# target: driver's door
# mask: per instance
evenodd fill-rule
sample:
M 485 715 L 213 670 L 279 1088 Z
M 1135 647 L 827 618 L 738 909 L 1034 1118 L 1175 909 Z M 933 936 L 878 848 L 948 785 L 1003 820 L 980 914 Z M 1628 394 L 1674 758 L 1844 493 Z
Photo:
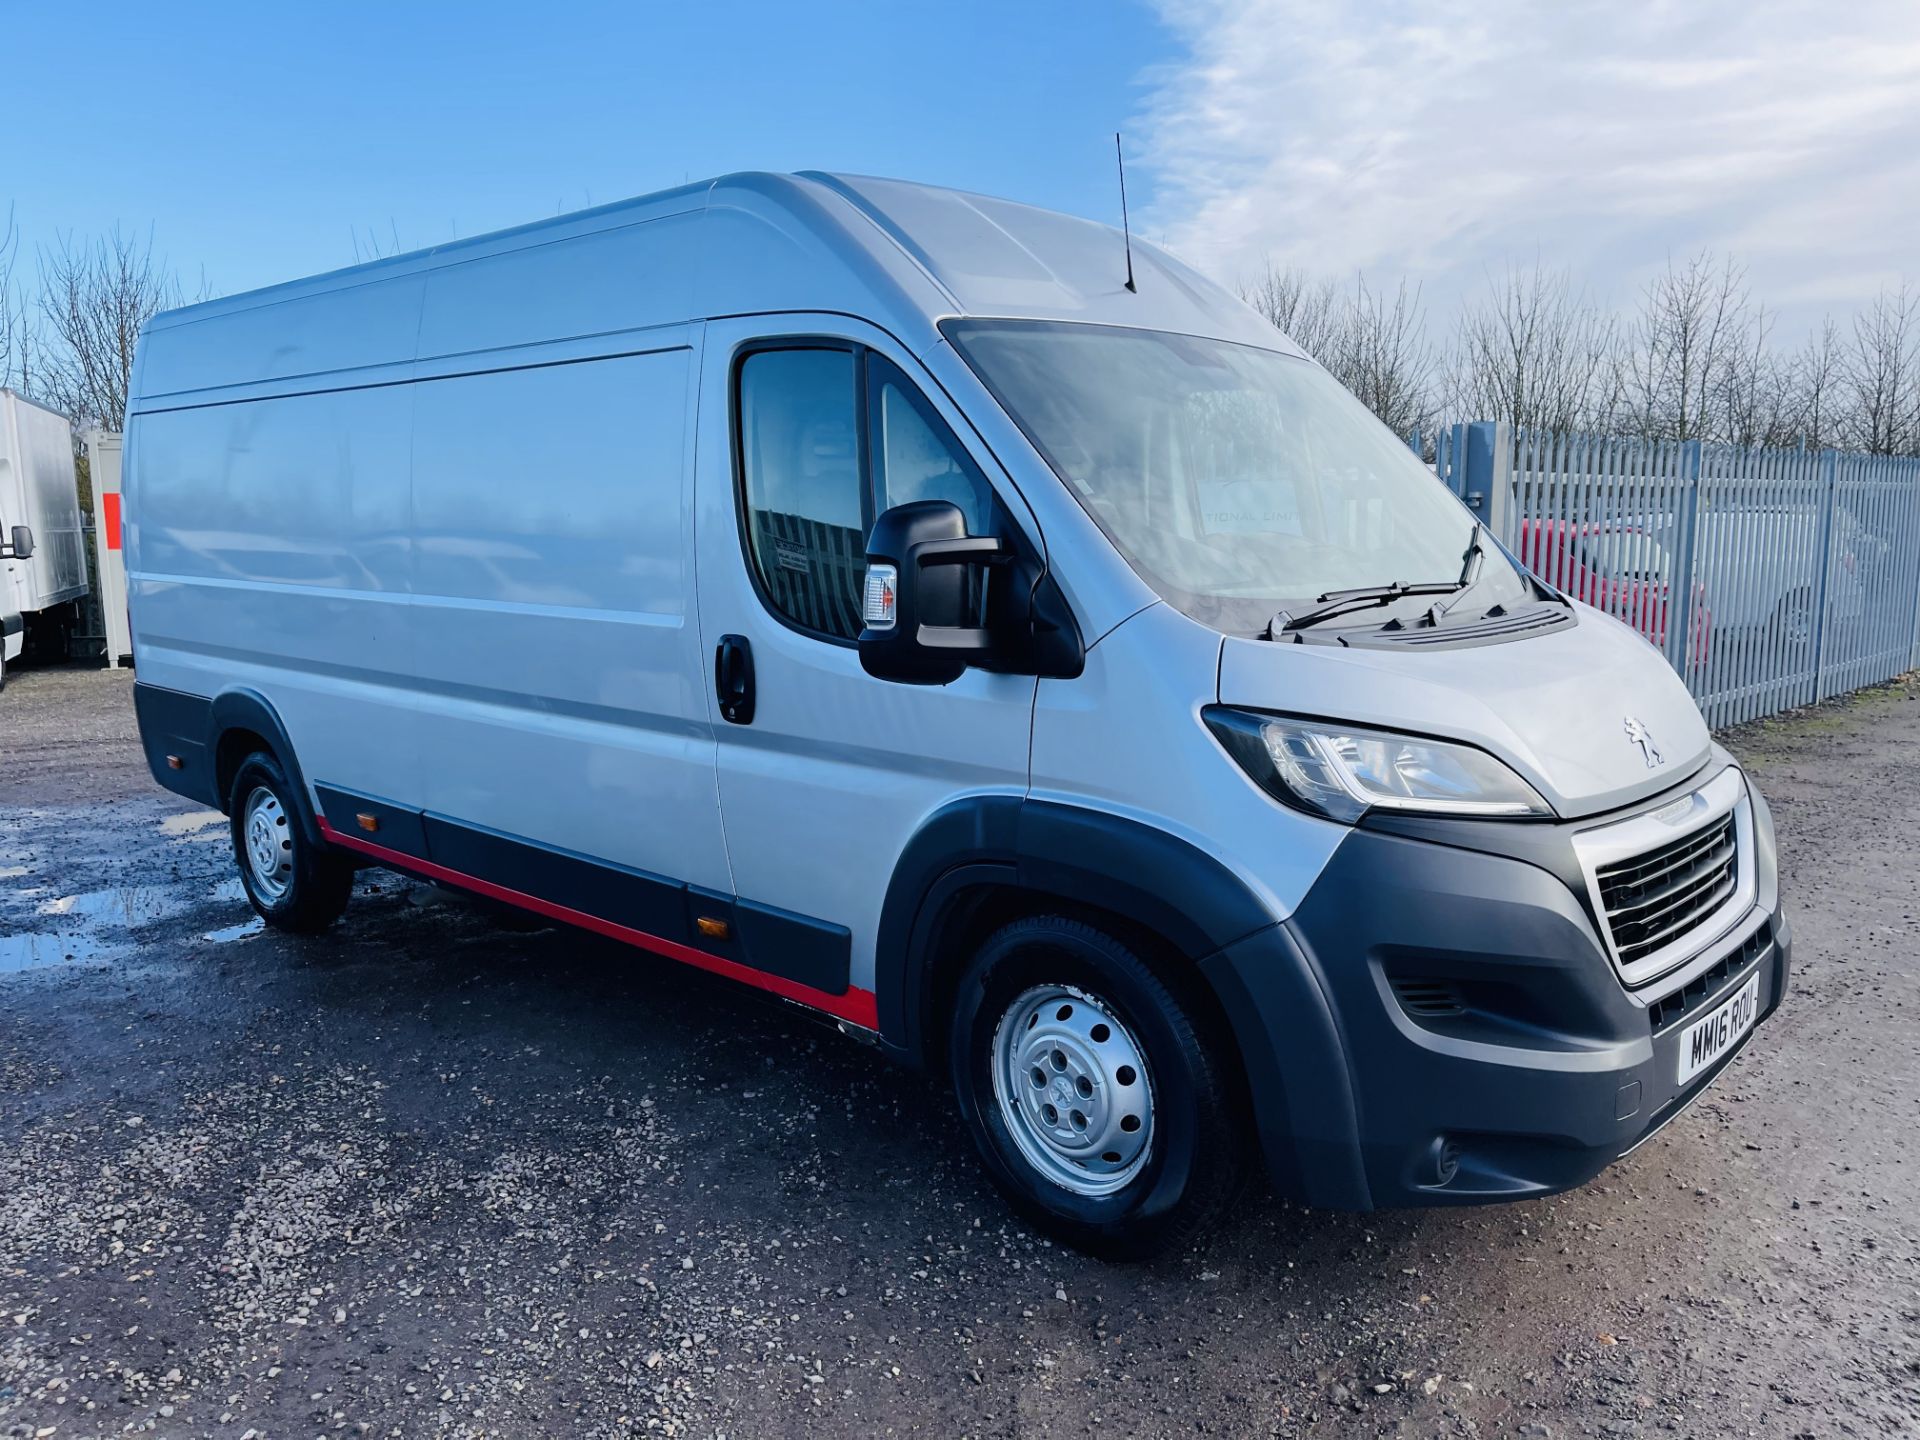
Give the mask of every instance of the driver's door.
M 935 387 L 882 333 L 840 316 L 787 316 L 709 323 L 704 352 L 697 471 L 697 586 L 701 628 L 709 657 L 727 669 L 725 704 L 708 676 L 718 752 L 721 809 L 747 962 L 841 1001 L 824 1007 L 871 1026 L 875 933 L 893 864 L 925 817 L 956 796 L 1026 790 L 1035 678 L 969 670 L 948 686 L 916 686 L 874 679 L 863 670 L 856 650 L 866 535 L 877 511 L 904 500 L 938 498 L 960 505 L 971 533 L 1018 523 L 1034 538 L 1033 520 L 1008 485 L 995 490 L 984 461 L 957 438 L 965 422 L 930 394 Z M 741 666 L 751 665 L 750 707 L 738 704 Z

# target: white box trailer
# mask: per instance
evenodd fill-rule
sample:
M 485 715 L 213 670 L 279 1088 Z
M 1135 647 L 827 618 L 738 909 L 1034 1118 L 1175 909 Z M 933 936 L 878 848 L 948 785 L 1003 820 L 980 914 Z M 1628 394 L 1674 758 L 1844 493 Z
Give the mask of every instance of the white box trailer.
M 82 433 L 82 442 L 88 461 L 90 486 L 94 500 L 96 520 L 94 535 L 95 577 L 106 647 L 105 660 L 109 669 L 133 664 L 121 519 L 122 488 L 121 483 L 123 438 L 121 433 L 91 428 Z
M 66 417 L 0 388 L 0 684 L 4 684 L 5 665 L 19 658 L 30 639 L 41 653 L 63 654 L 89 586 L 71 431 Z

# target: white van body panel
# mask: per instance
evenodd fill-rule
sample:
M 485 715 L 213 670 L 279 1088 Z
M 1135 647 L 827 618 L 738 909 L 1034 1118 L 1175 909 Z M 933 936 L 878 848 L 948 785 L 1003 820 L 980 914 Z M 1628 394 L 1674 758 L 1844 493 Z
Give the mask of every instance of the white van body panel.
M 851 201 L 941 289 L 955 313 L 1114 324 L 1202 335 L 1296 355 L 1304 353 L 1254 311 L 1164 251 L 1136 239 L 1131 243 L 1136 290 L 1126 291 L 1126 250 L 1112 226 L 1003 199 L 873 177 L 808 175 Z
M 408 498 L 412 397 L 404 388 L 377 386 L 137 414 L 125 457 L 124 490 L 130 497 L 124 530 L 135 653 L 142 682 L 210 697 L 233 685 L 271 693 L 290 731 L 300 735 L 309 772 L 376 793 L 390 793 L 419 775 L 415 715 L 409 585 L 412 546 Z
M 1201 719 L 1201 708 L 1215 698 L 1223 637 L 1165 604 L 1156 604 L 1128 620 L 1088 650 L 1085 673 L 1072 680 L 1041 680 L 1034 721 L 1032 797 L 1097 808 L 1178 837 L 1227 866 L 1278 920 L 1291 913 L 1345 835 L 1344 827 L 1289 809 L 1261 790 L 1215 741 Z
M 713 744 L 705 718 L 704 661 L 693 608 L 688 437 L 697 356 L 694 331 L 675 326 L 647 337 L 657 348 L 636 355 L 427 381 L 416 387 L 413 466 L 415 722 L 433 758 L 422 770 L 427 809 L 502 833 L 723 889 L 729 872 L 714 813 Z M 592 797 L 589 803 L 556 803 L 556 797 Z M 609 448 L 609 427 L 623 439 Z

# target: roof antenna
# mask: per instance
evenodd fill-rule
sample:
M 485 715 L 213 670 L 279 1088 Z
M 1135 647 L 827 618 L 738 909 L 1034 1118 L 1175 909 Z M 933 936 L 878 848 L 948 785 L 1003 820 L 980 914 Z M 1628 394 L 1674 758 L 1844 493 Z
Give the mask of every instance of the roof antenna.
M 1132 293 L 1137 293 L 1131 257 L 1130 228 L 1128 220 L 1124 171 L 1124 159 L 1122 149 L 1120 132 L 1115 132 L 1116 160 L 1118 168 L 1123 225 L 1123 237 L 1126 249 L 1126 272 L 1125 288 Z

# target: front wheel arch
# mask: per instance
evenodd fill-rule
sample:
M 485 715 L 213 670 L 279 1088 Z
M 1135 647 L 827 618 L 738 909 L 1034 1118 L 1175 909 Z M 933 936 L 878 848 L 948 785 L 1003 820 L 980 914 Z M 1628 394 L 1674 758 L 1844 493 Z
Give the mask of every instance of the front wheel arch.
M 1255 1115 L 1267 1170 L 1282 1194 L 1347 1210 L 1371 1208 L 1359 1158 L 1359 1117 L 1346 1040 L 1318 961 L 1224 865 L 1179 837 L 1120 816 L 1015 796 L 981 796 L 956 801 L 934 813 L 904 848 L 887 896 L 877 937 L 876 1003 L 884 1045 L 897 1060 L 938 1073 L 946 1068 L 944 1043 L 954 981 L 977 943 L 999 923 L 1033 913 L 1063 912 L 1127 938 L 1191 981 L 1206 1003 L 1227 1017 L 1235 1058 Z

